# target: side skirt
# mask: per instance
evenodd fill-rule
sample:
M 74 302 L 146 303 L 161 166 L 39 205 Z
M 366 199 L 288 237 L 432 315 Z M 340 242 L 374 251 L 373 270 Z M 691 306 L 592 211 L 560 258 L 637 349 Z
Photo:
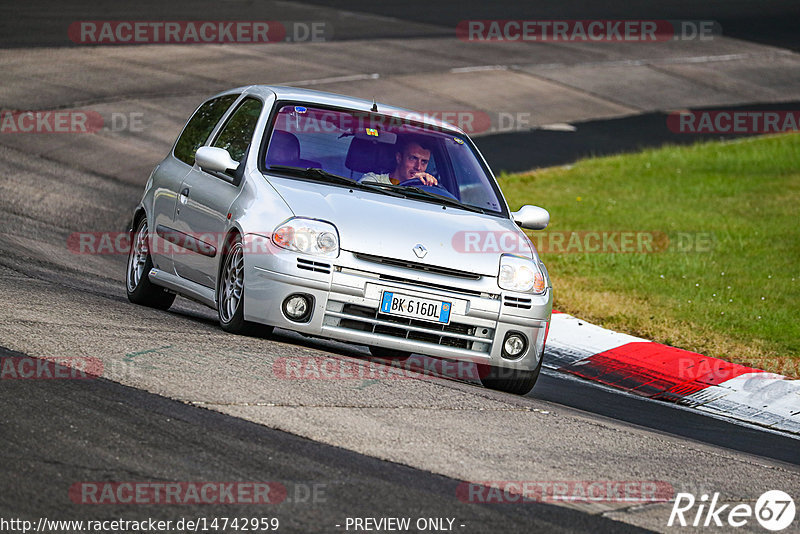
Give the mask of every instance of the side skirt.
M 215 294 L 214 290 L 172 274 L 154 268 L 148 273 L 148 277 L 152 283 L 164 287 L 181 295 L 199 302 L 214 309 L 217 309 Z

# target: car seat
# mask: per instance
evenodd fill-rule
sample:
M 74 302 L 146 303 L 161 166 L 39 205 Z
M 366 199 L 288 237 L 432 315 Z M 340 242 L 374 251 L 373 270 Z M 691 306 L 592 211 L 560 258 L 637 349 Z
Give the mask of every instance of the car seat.
M 394 154 L 396 150 L 394 145 L 357 137 L 353 137 L 346 156 L 345 165 L 352 173 L 364 173 L 373 172 L 377 174 L 389 173 L 393 171 L 396 165 Z
M 279 130 L 275 130 L 272 135 L 270 142 L 268 151 L 265 162 L 267 166 L 274 165 L 281 165 L 305 168 L 312 167 L 317 168 L 321 167 L 320 163 L 315 161 L 300 158 L 300 143 L 298 139 L 294 134 Z

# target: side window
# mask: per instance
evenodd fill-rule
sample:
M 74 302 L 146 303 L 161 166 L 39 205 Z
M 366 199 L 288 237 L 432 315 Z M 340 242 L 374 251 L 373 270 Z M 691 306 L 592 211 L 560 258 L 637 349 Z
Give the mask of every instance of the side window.
M 242 103 L 234 112 L 230 117 L 218 135 L 212 146 L 222 148 L 228 151 L 233 159 L 240 163 L 253 137 L 255 130 L 256 123 L 260 115 L 262 107 L 261 101 L 253 98 L 247 98 Z
M 189 165 L 193 165 L 197 149 L 203 145 L 220 119 L 237 98 L 240 95 L 226 95 L 206 102 L 202 105 L 191 118 L 177 142 L 174 151 L 174 156 Z

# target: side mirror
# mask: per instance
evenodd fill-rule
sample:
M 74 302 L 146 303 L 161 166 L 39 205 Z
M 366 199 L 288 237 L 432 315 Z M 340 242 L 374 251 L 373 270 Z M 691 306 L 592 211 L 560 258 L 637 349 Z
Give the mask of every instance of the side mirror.
M 195 160 L 198 165 L 204 170 L 225 173 L 229 171 L 234 171 L 238 168 L 239 163 L 232 159 L 229 153 L 225 149 L 214 147 L 203 146 L 196 151 Z
M 549 212 L 543 208 L 536 206 L 528 205 L 524 205 L 517 211 L 511 213 L 513 219 L 516 224 L 523 228 L 534 230 L 540 230 L 546 228 L 549 223 L 550 217 Z

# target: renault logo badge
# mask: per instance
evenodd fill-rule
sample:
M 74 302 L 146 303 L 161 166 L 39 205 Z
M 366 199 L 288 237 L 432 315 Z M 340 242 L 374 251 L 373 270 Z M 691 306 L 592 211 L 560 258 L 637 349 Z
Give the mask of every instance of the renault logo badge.
M 421 244 L 417 244 L 413 249 L 413 251 L 417 257 L 421 259 L 424 258 L 427 253 L 427 249 Z

